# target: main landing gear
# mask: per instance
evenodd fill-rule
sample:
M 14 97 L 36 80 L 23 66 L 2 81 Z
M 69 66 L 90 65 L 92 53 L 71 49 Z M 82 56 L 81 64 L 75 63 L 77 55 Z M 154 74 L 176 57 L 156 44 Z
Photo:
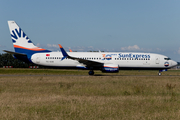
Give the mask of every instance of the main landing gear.
M 94 71 L 92 70 L 91 69 L 88 73 L 90 74 L 88 75 L 94 75 Z

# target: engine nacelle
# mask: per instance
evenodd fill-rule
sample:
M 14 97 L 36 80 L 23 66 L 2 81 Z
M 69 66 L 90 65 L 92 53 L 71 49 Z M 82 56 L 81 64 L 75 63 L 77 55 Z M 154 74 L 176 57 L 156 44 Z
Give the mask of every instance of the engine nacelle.
M 115 64 L 104 64 L 103 69 L 102 67 L 102 72 L 112 73 L 117 72 L 119 72 L 119 65 Z

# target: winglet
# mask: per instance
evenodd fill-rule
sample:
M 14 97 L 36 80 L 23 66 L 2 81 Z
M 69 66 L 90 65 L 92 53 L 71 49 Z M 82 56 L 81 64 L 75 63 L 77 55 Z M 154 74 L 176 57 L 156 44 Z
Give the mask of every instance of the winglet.
M 63 58 L 60 60 L 62 60 L 68 57 L 69 56 L 64 49 L 60 44 L 58 44 L 63 55 Z
M 64 48 L 59 44 L 58 44 L 60 48 Z
M 69 49 L 70 52 L 73 52 L 71 51 L 73 50 Z

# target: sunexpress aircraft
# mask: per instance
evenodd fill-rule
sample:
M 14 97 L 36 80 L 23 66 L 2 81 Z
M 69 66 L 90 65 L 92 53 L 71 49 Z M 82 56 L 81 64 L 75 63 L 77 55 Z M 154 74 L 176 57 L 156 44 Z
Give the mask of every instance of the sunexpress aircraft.
M 21 60 L 39 65 L 52 67 L 63 68 L 67 68 L 88 69 L 89 71 L 89 75 L 94 75 L 94 71 L 92 70 L 100 70 L 104 72 L 110 73 L 119 72 L 119 70 L 127 69 L 146 70 L 159 70 L 158 76 L 159 75 L 161 75 L 161 71 L 162 72 L 177 65 L 177 63 L 166 56 L 158 54 L 150 53 L 139 53 L 129 52 L 131 53 L 123 52 L 70 52 L 66 52 L 60 44 L 59 45 L 61 52 L 54 52 L 35 46 L 25 33 L 22 30 L 15 22 L 16 21 L 8 21 L 8 23 L 12 40 L 15 51 L 15 52 L 4 50 L 6 52 L 13 54 L 14 58 L 20 59 Z

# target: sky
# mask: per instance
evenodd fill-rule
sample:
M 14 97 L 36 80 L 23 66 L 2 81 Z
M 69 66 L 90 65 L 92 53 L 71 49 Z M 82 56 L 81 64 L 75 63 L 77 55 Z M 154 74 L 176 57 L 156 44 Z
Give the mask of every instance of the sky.
M 9 20 L 14 20 L 22 29 L 35 45 L 39 46 L 39 47 L 54 51 L 59 51 L 58 44 L 61 44 L 66 50 L 71 49 L 74 51 L 98 51 L 98 50 L 110 52 L 139 52 L 156 53 L 165 55 L 176 61 L 180 61 L 180 1 L 178 0 L 50 0 L 43 1 L 37 0 L 26 1 L 24 0 L 2 0 L 0 4 L 0 53 L 4 52 L 1 50 L 14 50 L 7 22 Z

